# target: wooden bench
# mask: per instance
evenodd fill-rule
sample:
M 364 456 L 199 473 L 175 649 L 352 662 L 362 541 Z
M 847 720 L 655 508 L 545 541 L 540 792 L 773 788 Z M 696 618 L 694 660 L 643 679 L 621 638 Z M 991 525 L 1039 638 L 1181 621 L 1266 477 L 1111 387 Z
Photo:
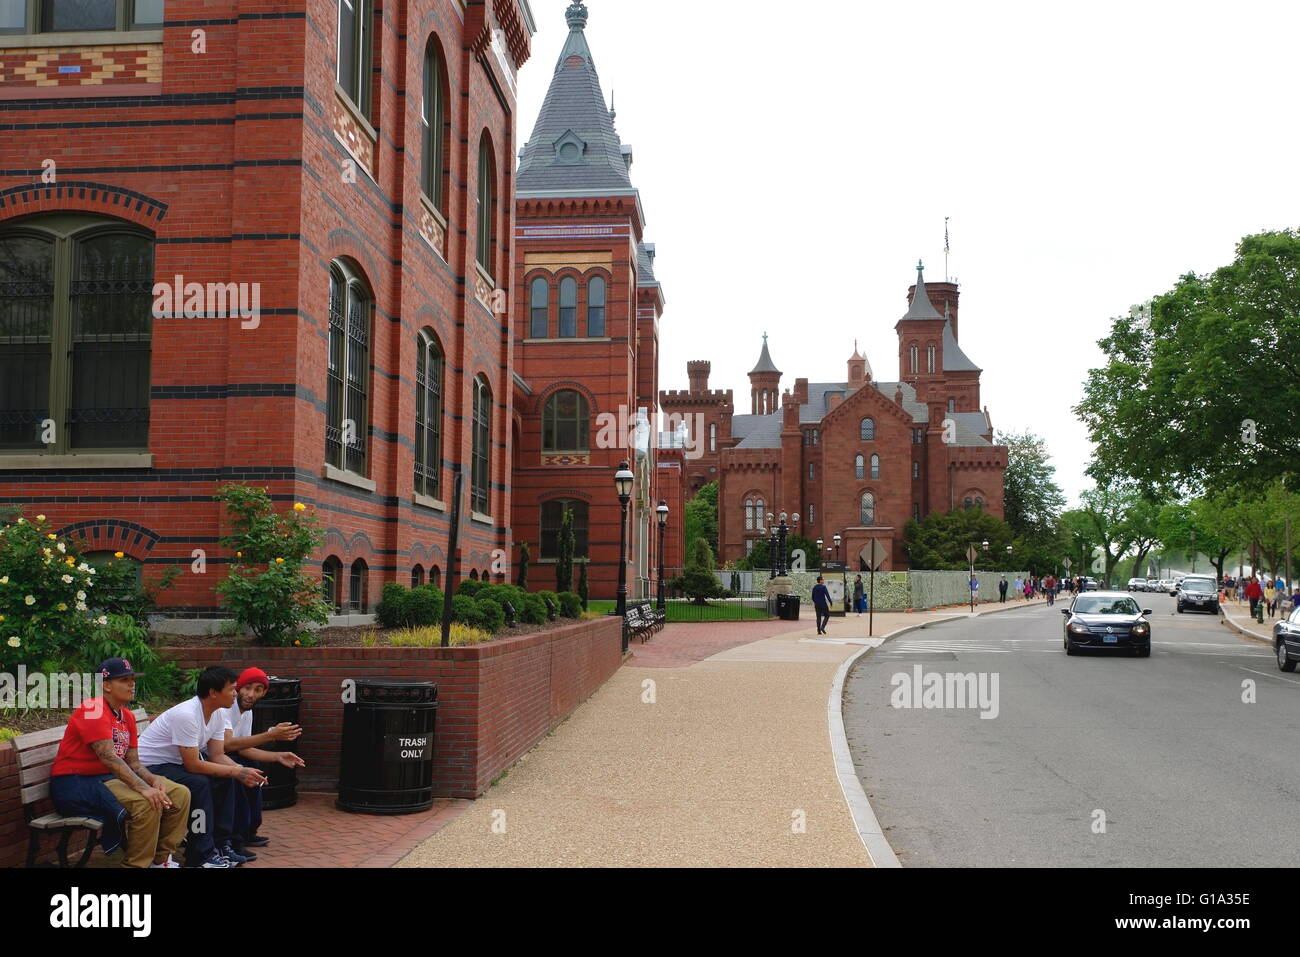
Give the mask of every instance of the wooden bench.
M 79 816 L 66 817 L 56 812 L 33 818 L 35 804 L 50 796 L 50 771 L 67 726 L 20 736 L 13 741 L 17 754 L 21 800 L 30 830 L 27 867 L 34 867 L 40 848 L 41 835 L 47 833 L 59 833 L 58 857 L 62 868 L 70 868 L 67 856 L 69 841 L 76 832 L 82 830 L 90 832 L 85 850 L 75 867 L 84 867 L 91 856 L 102 827 L 98 820 Z M 136 709 L 137 734 L 142 734 L 150 721 L 144 709 Z

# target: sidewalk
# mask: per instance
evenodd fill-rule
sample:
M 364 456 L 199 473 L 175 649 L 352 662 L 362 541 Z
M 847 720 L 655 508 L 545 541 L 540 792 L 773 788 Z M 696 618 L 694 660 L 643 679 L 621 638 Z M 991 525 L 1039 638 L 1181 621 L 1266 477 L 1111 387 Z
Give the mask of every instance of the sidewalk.
M 828 696 L 838 668 L 866 644 L 867 615 L 831 619 L 826 638 L 818 638 L 809 608 L 800 622 L 673 624 L 646 645 L 633 644 L 631 660 L 567 721 L 524 758 L 496 787 L 413 851 L 399 866 L 586 866 L 870 866 L 835 772 L 827 723 Z M 880 613 L 875 616 L 875 637 L 968 614 L 960 608 L 921 613 Z M 1042 605 L 1042 601 L 981 605 L 980 614 Z
M 1224 624 L 1245 636 L 1257 639 L 1273 645 L 1273 625 L 1281 619 L 1277 617 L 1270 618 L 1266 611 L 1264 623 L 1260 624 L 1249 615 L 1249 602 L 1223 602 L 1220 606 Z

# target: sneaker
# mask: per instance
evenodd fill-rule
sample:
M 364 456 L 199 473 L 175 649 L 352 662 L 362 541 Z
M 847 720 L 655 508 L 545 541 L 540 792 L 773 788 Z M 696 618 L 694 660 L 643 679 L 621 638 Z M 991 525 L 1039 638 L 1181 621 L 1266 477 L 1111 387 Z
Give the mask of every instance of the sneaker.
M 214 852 L 205 860 L 202 863 L 190 866 L 202 869 L 229 869 L 236 866 L 234 863 L 228 860 L 219 853 Z
M 181 865 L 178 863 L 169 855 L 163 863 L 157 863 L 151 864 L 149 869 L 180 869 Z
M 251 858 L 234 851 L 230 844 L 222 844 L 218 849 L 218 854 L 227 860 L 233 866 L 238 866 L 248 862 Z
M 270 842 L 269 838 L 259 835 L 254 835 L 253 837 L 243 841 L 243 847 L 260 847 L 268 845 Z
M 248 861 L 253 861 L 257 859 L 258 855 L 251 851 L 247 850 L 245 844 L 238 842 L 232 842 L 230 846 L 237 854 L 243 857 Z

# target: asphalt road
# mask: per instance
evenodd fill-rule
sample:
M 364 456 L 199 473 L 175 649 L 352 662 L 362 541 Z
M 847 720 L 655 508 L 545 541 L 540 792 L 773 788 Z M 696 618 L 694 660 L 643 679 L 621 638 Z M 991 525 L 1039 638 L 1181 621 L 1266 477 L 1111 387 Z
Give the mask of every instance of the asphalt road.
M 1062 648 L 1062 604 L 951 622 L 902 635 L 861 658 L 845 684 L 844 722 L 857 770 L 887 837 L 904 866 L 1300 866 L 1300 674 L 1281 674 L 1267 644 L 1242 638 L 1206 613 L 1175 614 L 1172 597 L 1138 593 L 1141 607 L 1153 609 L 1153 652 L 1149 659 L 1091 652 L 1068 658 Z M 983 675 L 990 695 L 997 675 L 996 717 L 980 718 L 980 707 L 902 708 L 903 681 L 911 689 L 917 664 L 923 672 Z M 1254 682 L 1255 703 L 1243 702 L 1247 681 Z

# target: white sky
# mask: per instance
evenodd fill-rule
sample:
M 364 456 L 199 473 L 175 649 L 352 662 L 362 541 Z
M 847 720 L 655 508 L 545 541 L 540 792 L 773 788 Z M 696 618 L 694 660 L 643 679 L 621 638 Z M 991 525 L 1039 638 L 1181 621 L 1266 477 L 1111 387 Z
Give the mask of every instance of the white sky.
M 961 281 L 960 342 L 983 372 L 982 395 L 996 429 L 1044 434 L 1071 505 L 1090 483 L 1082 475 L 1092 448 L 1071 412 L 1112 317 L 1172 286 L 1185 271 L 1207 272 L 1232 260 L 1235 243 L 1248 233 L 1300 225 L 1296 63 L 1300 5 L 1296 0 L 1095 0 L 1086 4 L 993 1 L 717 0 L 685 4 L 632 0 L 589 0 L 588 36 L 607 99 L 615 91 L 620 137 L 635 147 L 632 181 L 640 189 L 668 305 L 661 326 L 661 388 L 685 388 L 687 360 L 712 360 L 711 387 L 734 389 L 737 413 L 749 412 L 748 379 L 766 330 L 785 390 L 798 378 L 842 382 L 856 336 L 880 381 L 898 378 L 896 324 L 919 257 L 930 280 L 943 278 L 943 217 L 951 217 L 951 275 Z M 567 0 L 530 0 L 540 29 L 520 78 L 520 142 L 530 136 L 565 36 Z

